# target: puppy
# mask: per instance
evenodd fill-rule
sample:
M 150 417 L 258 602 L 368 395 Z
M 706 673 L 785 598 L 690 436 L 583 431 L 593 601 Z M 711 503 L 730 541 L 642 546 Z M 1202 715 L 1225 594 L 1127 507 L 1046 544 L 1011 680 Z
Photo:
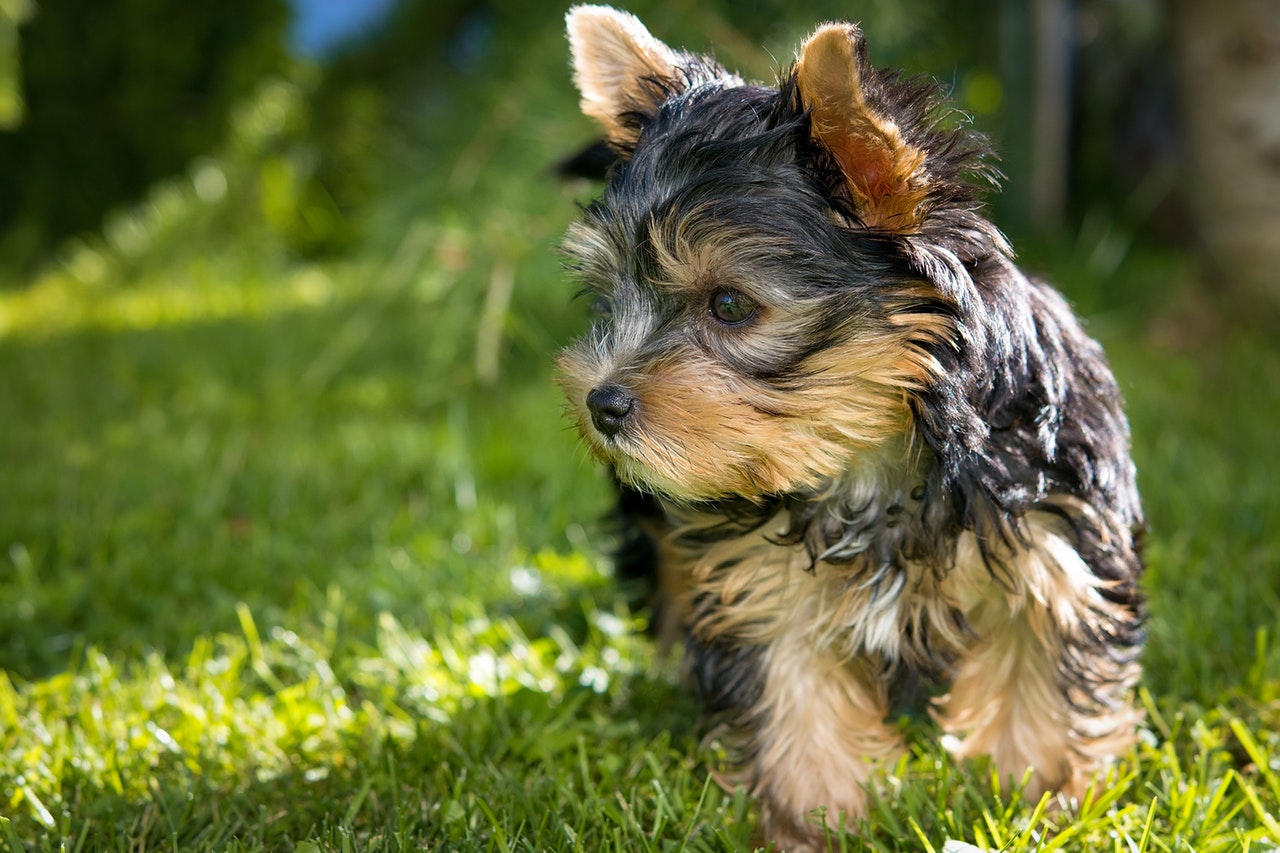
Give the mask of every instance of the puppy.
M 682 632 L 691 684 L 733 757 L 719 778 L 746 787 L 760 801 L 760 839 L 791 851 L 821 850 L 828 830 L 860 820 L 876 767 L 902 754 L 902 735 L 888 719 L 893 684 L 918 676 L 948 687 L 931 705 L 948 749 L 958 758 L 988 754 L 1000 775 L 1035 797 L 1054 789 L 1077 797 L 1100 767 L 1132 746 L 1139 715 L 1131 704 L 1143 634 L 1136 534 L 1142 519 L 1118 387 L 1100 350 L 1053 288 L 1019 271 L 1004 237 L 979 211 L 978 190 L 996 182 L 985 141 L 942 109 L 937 87 L 873 68 L 858 26 L 835 22 L 816 29 L 776 88 L 749 84 L 708 58 L 669 48 L 627 14 L 602 6 L 578 6 L 567 17 L 582 111 L 598 122 L 615 159 L 604 190 L 567 234 L 566 252 L 599 317 L 588 333 L 559 356 L 559 379 L 584 442 L 620 482 L 622 516 L 631 522 L 622 565 L 657 576 L 664 621 Z

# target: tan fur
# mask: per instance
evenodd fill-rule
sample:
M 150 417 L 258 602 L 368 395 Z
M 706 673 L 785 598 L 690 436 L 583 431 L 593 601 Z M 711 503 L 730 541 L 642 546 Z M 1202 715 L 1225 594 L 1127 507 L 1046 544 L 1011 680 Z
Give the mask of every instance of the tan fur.
M 573 60 L 575 82 L 581 95 L 581 108 L 584 114 L 598 121 L 613 142 L 627 142 L 631 133 L 620 120 L 621 115 L 639 105 L 656 106 L 652 92 L 647 89 L 645 81 L 676 78 L 679 55 L 649 33 L 640 21 L 633 16 L 607 7 L 590 5 L 572 8 L 566 19 Z
M 665 658 L 685 639 L 685 627 L 688 623 L 688 591 L 689 577 L 687 569 L 666 533 L 665 521 L 660 528 L 657 524 L 647 525 L 647 532 L 656 546 L 657 599 L 661 604 L 650 627 L 657 641 L 660 654 Z
M 885 721 L 888 707 L 887 692 L 872 664 L 865 659 L 851 664 L 822 647 L 816 648 L 799 623 L 790 623 L 793 628 L 768 647 L 764 691 L 759 708 L 768 720 L 758 733 L 760 749 L 752 770 L 751 791 L 769 805 L 762 816 L 761 841 L 773 841 L 788 849 L 798 849 L 822 831 L 813 810 L 824 809 L 827 828 L 853 828 L 866 811 L 867 786 L 877 768 L 892 763 L 903 750 L 901 735 Z
M 1031 513 L 1024 522 L 1029 548 L 1003 556 L 1009 563 L 1008 584 L 985 583 L 986 597 L 975 599 L 972 591 L 985 588 L 980 582 L 986 572 L 973 533 L 963 534 L 958 545 L 957 568 L 948 583 L 969 600 L 966 614 L 981 639 L 967 651 L 956 671 L 950 693 L 938 700 L 938 720 L 950 736 L 945 743 L 957 758 L 990 755 L 1002 779 L 1016 783 L 1034 766 L 1026 793 L 1033 798 L 1046 791 L 1061 789 L 1069 796 L 1079 796 L 1099 765 L 1131 748 L 1140 716 L 1124 695 L 1110 696 L 1116 707 L 1084 713 L 1068 705 L 1056 676 L 1064 651 L 1072 638 L 1103 623 L 1105 617 L 1120 618 L 1119 609 L 1100 596 L 1101 581 L 1092 574 L 1067 541 L 1063 520 L 1048 513 Z M 1132 684 L 1137 679 L 1137 666 L 1100 659 L 1090 662 L 1090 672 L 1118 685 Z M 1076 512 L 1088 512 L 1085 506 L 1072 501 Z
M 865 96 L 857 51 L 863 39 L 859 28 L 849 24 L 827 24 L 817 30 L 801 47 L 796 67 L 797 85 L 806 107 L 811 111 L 813 137 L 831 152 L 841 168 L 864 225 L 906 234 L 918 229 L 923 219 L 922 206 L 928 191 L 924 152 L 906 143 L 897 124 L 871 107 Z
M 776 543 L 790 523 L 785 511 L 756 531 L 692 551 L 679 545 L 682 534 L 719 521 L 679 504 L 667 505 L 675 528 L 661 543 L 664 588 L 686 591 L 674 609 L 701 641 L 765 647 L 764 689 L 745 750 L 757 758 L 721 778 L 748 786 L 762 801 L 761 838 L 785 841 L 795 850 L 813 849 L 823 830 L 808 818 L 811 809 L 827 807 L 829 825 L 860 818 L 874 765 L 897 754 L 899 738 L 883 720 L 885 685 L 870 677 L 886 661 L 920 662 L 932 654 L 955 659 L 950 692 L 937 702 L 936 715 L 957 758 L 990 754 L 999 775 L 1012 786 L 1032 768 L 1028 794 L 1057 789 L 1078 797 L 1101 764 L 1131 747 L 1138 716 L 1122 692 L 1137 679 L 1136 664 L 1116 663 L 1102 655 L 1086 669 L 1115 688 L 1098 696 L 1115 707 L 1071 708 L 1060 680 L 1064 653 L 1124 614 L 1102 596 L 1103 584 L 1073 550 L 1064 520 L 1052 512 L 1032 512 L 1006 532 L 1019 548 L 1000 547 L 997 531 L 962 533 L 948 565 L 909 564 L 882 586 L 865 582 L 875 569 L 856 557 L 848 566 L 820 563 L 810 572 L 804 548 Z M 576 410 L 581 430 L 596 453 L 614 464 L 619 476 L 680 501 L 824 488 L 822 499 L 836 499 L 843 488 L 856 496 L 908 491 L 917 462 L 907 395 L 937 373 L 927 345 L 954 334 L 949 324 L 934 314 L 912 312 L 910 290 L 886 327 L 852 330 L 847 343 L 820 352 L 805 365 L 806 383 L 784 393 L 754 384 L 699 347 L 678 348 L 656 363 L 633 363 L 634 351 L 578 345 L 560 356 L 561 381 L 572 401 L 603 383 L 622 381 L 638 401 L 627 429 L 608 441 L 593 431 L 587 411 Z M 740 246 L 729 236 L 690 248 L 675 229 L 655 229 L 653 240 L 665 287 L 695 292 L 694 303 L 736 279 Z M 704 346 L 767 348 L 792 307 L 767 305 L 768 323 L 709 332 Z M 1088 517 L 1095 510 L 1069 497 L 1054 499 L 1069 516 Z M 989 569 L 977 545 L 980 534 L 997 563 Z M 583 234 L 582 243 L 597 252 L 601 240 Z
M 928 185 L 925 153 L 906 142 L 895 122 L 873 109 L 864 95 L 857 52 L 863 37 L 855 25 L 828 24 L 818 29 L 800 48 L 796 66 L 798 89 L 812 116 L 814 138 L 831 152 L 842 169 L 864 226 L 905 233 L 919 229 Z M 586 5 L 572 8 L 566 19 L 582 113 L 598 121 L 613 144 L 625 149 L 635 143 L 635 130 L 623 119 L 627 112 L 656 109 L 666 95 L 659 82 L 681 85 L 681 55 L 651 35 L 636 17 L 607 7 Z M 740 78 L 726 74 L 724 82 L 741 84 Z

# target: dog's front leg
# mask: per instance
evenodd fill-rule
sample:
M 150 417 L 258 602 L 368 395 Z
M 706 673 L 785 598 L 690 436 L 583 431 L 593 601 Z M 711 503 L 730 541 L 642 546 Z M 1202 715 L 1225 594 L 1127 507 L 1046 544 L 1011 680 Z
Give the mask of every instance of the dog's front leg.
M 853 827 L 866 811 L 866 787 L 877 764 L 895 759 L 902 749 L 900 734 L 887 723 L 887 691 L 879 661 L 862 658 L 851 660 L 836 649 L 829 626 L 821 619 L 823 583 L 801 569 L 790 575 L 790 582 L 773 588 L 779 597 L 772 604 L 752 594 L 708 609 L 705 598 L 693 625 L 688 651 L 693 680 L 706 709 L 725 722 L 720 730 L 737 766 L 719 778 L 724 785 L 743 784 L 761 804 L 759 841 L 787 851 L 827 850 L 825 837 L 829 829 Z
M 1014 785 L 1027 776 L 1025 794 L 1034 800 L 1047 791 L 1061 790 L 1069 797 L 1082 797 L 1097 771 L 1133 746 L 1139 715 L 1132 705 L 1130 693 L 1139 673 L 1132 638 L 1139 632 L 1138 604 L 1123 581 L 1103 581 L 1076 551 L 1073 541 L 1087 536 L 1085 524 L 1095 516 L 1079 508 L 1076 531 L 1072 532 L 1058 516 L 1035 512 L 1026 518 L 1022 547 L 1002 555 L 1003 584 L 984 568 L 972 537 L 962 538 L 953 579 L 967 578 L 971 607 L 966 615 L 978 639 L 960 655 L 950 692 L 938 700 L 938 719 L 948 735 L 946 746 L 958 759 L 989 754 L 1001 779 Z M 1124 553 L 1113 545 L 1108 553 L 1118 562 Z M 1094 533 L 1096 543 L 1109 541 L 1104 533 Z M 1103 546 L 1096 544 L 1089 550 L 1102 555 Z

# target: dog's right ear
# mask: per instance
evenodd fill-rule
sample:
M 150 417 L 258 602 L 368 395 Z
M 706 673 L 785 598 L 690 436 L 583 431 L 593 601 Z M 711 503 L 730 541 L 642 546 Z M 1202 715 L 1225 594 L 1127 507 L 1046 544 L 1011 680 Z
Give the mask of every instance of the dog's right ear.
M 629 152 L 633 148 L 645 118 L 653 115 L 670 95 L 687 87 L 687 80 L 681 69 L 682 55 L 652 36 L 638 19 L 631 15 L 606 6 L 582 5 L 571 8 L 566 16 L 567 32 L 571 47 L 575 82 L 581 95 L 581 110 L 601 124 L 611 145 L 620 150 Z

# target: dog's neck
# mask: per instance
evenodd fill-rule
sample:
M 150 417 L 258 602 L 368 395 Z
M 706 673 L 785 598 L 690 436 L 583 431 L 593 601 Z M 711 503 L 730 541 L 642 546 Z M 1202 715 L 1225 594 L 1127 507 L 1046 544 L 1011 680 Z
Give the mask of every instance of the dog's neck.
M 935 464 L 931 452 L 908 431 L 874 449 L 860 453 L 848 469 L 819 489 L 780 495 L 770 495 L 757 499 L 735 498 L 691 504 L 661 499 L 681 546 L 694 548 L 762 530 L 773 540 L 807 550 L 813 567 L 822 562 L 849 563 L 869 553 L 874 562 L 892 561 L 893 554 L 924 533 L 924 505 L 927 501 L 927 474 Z

